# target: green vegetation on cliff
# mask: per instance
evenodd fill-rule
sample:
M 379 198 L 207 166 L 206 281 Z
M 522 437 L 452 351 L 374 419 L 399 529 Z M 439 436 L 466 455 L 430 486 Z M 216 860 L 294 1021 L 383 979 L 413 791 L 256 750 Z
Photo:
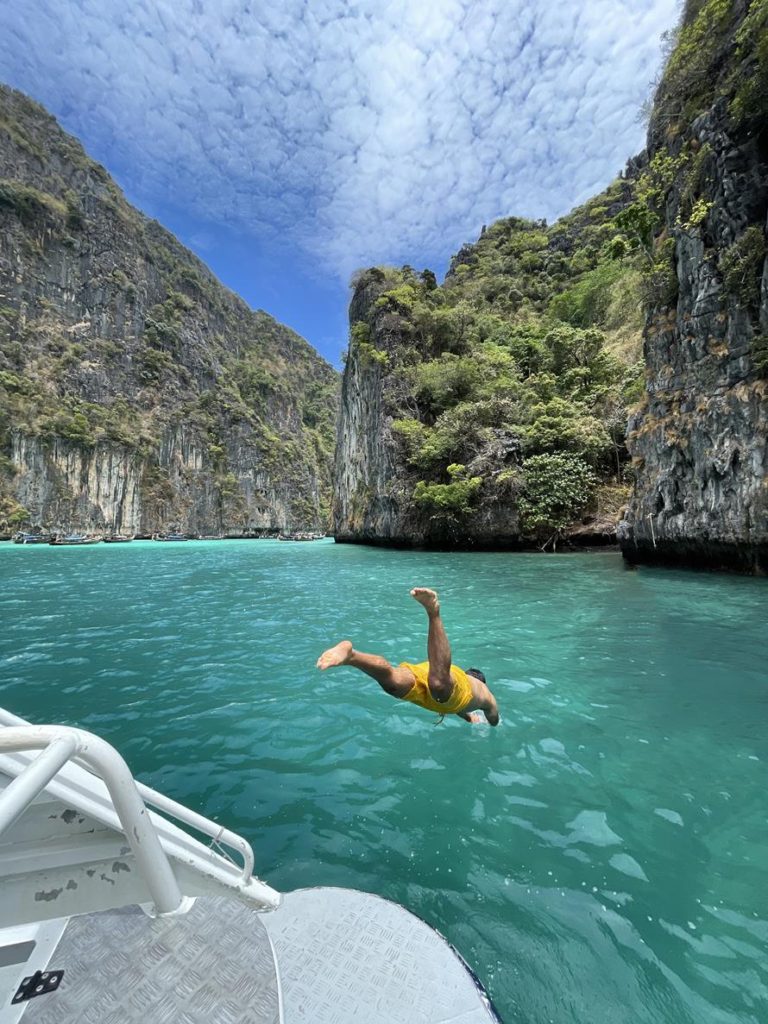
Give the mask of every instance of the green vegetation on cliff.
M 378 375 L 395 445 L 395 477 L 386 485 L 401 517 L 395 533 L 439 541 L 519 535 L 547 546 L 567 534 L 610 534 L 643 460 L 630 464 L 626 434 L 627 419 L 640 422 L 648 405 L 641 339 L 670 338 L 682 293 L 693 286 L 680 277 L 680 267 L 707 264 L 706 294 L 722 294 L 718 324 L 685 327 L 691 333 L 710 332 L 699 361 L 708 363 L 713 380 L 730 356 L 730 341 L 718 338 L 728 310 L 737 320 L 738 357 L 749 354 L 749 379 L 768 375 L 763 276 L 766 256 L 764 167 L 768 144 L 768 0 L 687 0 L 656 94 L 649 127 L 649 148 L 604 192 L 552 225 L 511 217 L 496 222 L 455 256 L 442 287 L 429 270 L 373 268 L 356 276 L 350 345 L 351 363 Z M 659 381 L 672 382 L 680 372 L 670 352 Z M 666 442 L 676 437 L 670 411 Z M 721 185 L 732 174 L 727 196 Z M 754 166 L 751 175 L 733 169 Z
M 768 4 L 763 0 L 686 0 L 680 24 L 670 37 L 671 51 L 655 98 L 651 123 L 651 149 L 656 150 L 664 138 L 671 140 L 686 132 L 695 119 L 708 110 L 720 98 L 727 107 L 729 118 L 734 125 L 763 132 L 765 128 L 764 120 L 768 95 Z
M 553 225 L 513 218 L 498 221 L 455 257 L 444 285 L 439 288 L 431 272 L 376 267 L 357 276 L 357 291 L 376 295 L 366 318 L 352 325 L 350 352 L 385 375 L 387 408 L 415 514 L 429 519 L 428 533 L 460 535 L 484 507 L 517 500 L 525 535 L 543 544 L 554 543 L 575 520 L 602 512 L 602 485 L 610 485 L 613 504 L 617 486 L 628 492 L 624 430 L 628 409 L 642 397 L 641 296 L 646 276 L 644 255 L 617 223 L 634 199 L 634 181 L 621 178 L 602 194 Z

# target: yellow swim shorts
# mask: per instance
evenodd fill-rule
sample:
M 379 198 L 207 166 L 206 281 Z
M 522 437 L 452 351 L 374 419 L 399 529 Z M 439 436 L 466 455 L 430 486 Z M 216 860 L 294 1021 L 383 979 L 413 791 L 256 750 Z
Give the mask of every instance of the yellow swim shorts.
M 399 667 L 409 668 L 415 677 L 414 687 L 401 699 L 417 704 L 427 710 L 443 715 L 448 714 L 457 714 L 463 711 L 473 698 L 472 689 L 470 680 L 466 673 L 458 666 L 452 665 L 450 671 L 454 686 L 449 699 L 443 703 L 436 701 L 430 692 L 428 682 L 429 662 L 414 664 L 402 662 Z

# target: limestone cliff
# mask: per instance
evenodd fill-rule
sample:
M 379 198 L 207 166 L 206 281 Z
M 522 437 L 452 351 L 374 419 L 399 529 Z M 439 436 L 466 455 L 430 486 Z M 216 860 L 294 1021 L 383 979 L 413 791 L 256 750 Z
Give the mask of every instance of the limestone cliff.
M 37 525 L 53 529 L 112 529 L 127 533 L 149 533 L 167 529 L 206 534 L 247 534 L 284 529 L 326 529 L 329 524 L 331 463 L 338 376 L 303 339 L 261 311 L 253 311 L 220 284 L 204 265 L 158 224 L 130 207 L 113 181 L 43 109 L 19 93 L 0 86 L 0 530 Z
M 768 571 L 768 261 L 766 257 L 766 217 L 768 213 L 768 5 L 762 0 L 726 2 L 688 2 L 676 43 L 657 94 L 649 135 L 649 186 L 646 209 L 655 220 L 653 246 L 655 286 L 650 294 L 645 339 L 647 399 L 632 417 L 629 442 L 636 477 L 635 492 L 620 532 L 624 553 L 630 559 Z
M 443 287 L 427 272 L 376 267 L 360 276 L 350 312 L 351 341 L 343 383 L 334 521 L 340 540 L 503 546 L 619 539 L 627 559 L 765 571 L 768 567 L 768 265 L 766 241 L 768 206 L 768 0 L 687 0 L 654 101 L 647 148 L 606 192 L 551 226 L 510 217 L 491 226 L 455 256 Z
M 554 225 L 508 217 L 485 230 L 478 241 L 459 250 L 442 287 L 428 270 L 418 274 L 410 268 L 371 268 L 358 276 L 350 309 L 350 343 L 344 376 L 335 474 L 334 527 L 337 540 L 372 543 L 498 548 L 553 547 L 562 542 L 603 543 L 615 540 L 617 512 L 626 498 L 624 428 L 628 404 L 637 398 L 640 381 L 640 277 L 631 252 L 626 260 L 611 256 L 616 218 L 631 201 L 633 166 L 605 192 Z
M 411 347 L 400 316 L 381 300 L 393 283 L 386 275 L 373 269 L 359 279 L 350 308 L 350 325 L 365 325 L 372 342 L 350 345 L 344 374 L 335 467 L 334 506 L 334 525 L 336 540 L 401 545 L 520 546 L 519 524 L 514 502 L 490 500 L 471 510 L 459 521 L 453 516 L 436 516 L 422 510 L 411 498 L 419 477 L 405 460 L 402 440 L 393 429 L 402 414 L 404 398 L 402 377 L 392 370 Z M 518 447 L 513 439 L 500 438 L 498 443 L 507 445 L 509 457 L 513 459 Z M 502 457 L 494 467 L 497 474 L 510 462 Z M 470 467 L 473 472 L 483 457 L 479 451 Z M 511 485 L 500 483 L 496 489 L 509 494 Z
M 399 511 L 396 451 L 391 432 L 385 390 L 387 380 L 382 362 L 369 358 L 357 347 L 348 352 L 344 377 L 334 473 L 334 532 L 337 540 L 358 539 L 374 543 L 378 540 L 406 541 L 411 532 Z M 373 311 L 375 301 L 381 290 L 373 280 L 356 289 L 350 309 L 351 322 L 365 321 Z M 377 333 L 382 345 L 397 346 L 398 338 L 387 333 L 383 326 Z M 388 357 L 386 348 L 380 350 Z

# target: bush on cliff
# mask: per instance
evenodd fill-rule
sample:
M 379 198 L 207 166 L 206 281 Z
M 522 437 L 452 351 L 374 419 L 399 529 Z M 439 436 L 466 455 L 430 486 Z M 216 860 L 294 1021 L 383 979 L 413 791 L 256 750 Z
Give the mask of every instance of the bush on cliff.
M 63 202 L 52 195 L 13 179 L 1 179 L 0 184 L 0 208 L 10 209 L 27 225 L 44 222 L 62 223 L 67 215 L 67 207 Z
M 589 466 L 577 457 L 565 454 L 535 455 L 524 463 L 524 490 L 519 503 L 520 512 L 525 530 L 544 542 L 544 548 L 550 544 L 554 548 L 568 526 L 585 511 L 594 494 L 597 479 Z
M 422 507 L 432 518 L 444 520 L 455 520 L 469 514 L 472 510 L 483 482 L 481 477 L 472 477 L 467 474 L 465 465 L 453 464 L 447 467 L 447 474 L 450 479 L 449 483 L 428 483 L 420 480 L 416 485 L 413 497 L 417 505 Z

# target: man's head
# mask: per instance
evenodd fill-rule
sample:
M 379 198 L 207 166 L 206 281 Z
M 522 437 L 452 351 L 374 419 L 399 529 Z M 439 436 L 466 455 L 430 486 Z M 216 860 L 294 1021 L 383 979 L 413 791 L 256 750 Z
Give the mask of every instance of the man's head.
M 485 684 L 486 682 L 486 678 L 484 674 L 481 670 L 474 668 L 470 668 L 466 670 L 466 674 L 472 676 Z

